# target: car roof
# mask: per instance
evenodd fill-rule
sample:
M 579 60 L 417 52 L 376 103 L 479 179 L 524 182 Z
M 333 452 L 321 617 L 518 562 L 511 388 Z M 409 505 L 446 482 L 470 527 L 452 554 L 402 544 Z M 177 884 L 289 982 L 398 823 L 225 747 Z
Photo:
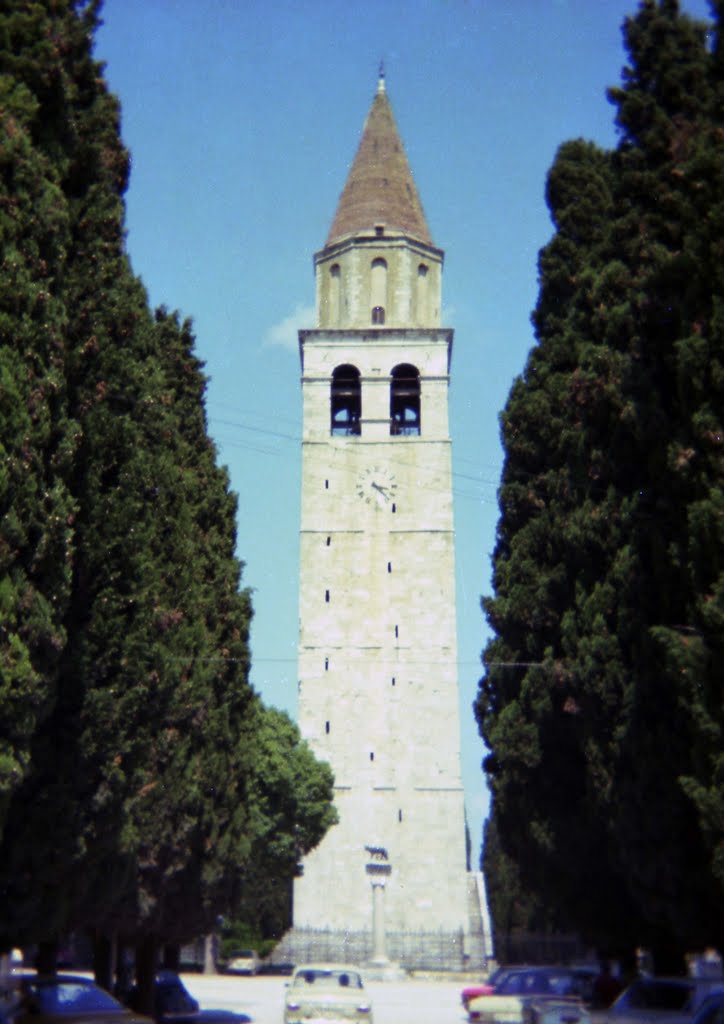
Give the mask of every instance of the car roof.
M 548 965 L 538 965 L 534 966 L 525 966 L 506 969 L 504 975 L 500 980 L 502 981 L 512 976 L 522 974 L 548 975 L 553 974 L 566 974 L 573 975 L 576 973 L 574 969 L 568 966 Z
M 39 974 L 35 972 L 26 972 L 19 976 L 21 981 L 30 981 L 41 984 L 49 984 L 68 983 L 88 985 L 98 987 L 93 979 L 81 975 L 67 974 Z

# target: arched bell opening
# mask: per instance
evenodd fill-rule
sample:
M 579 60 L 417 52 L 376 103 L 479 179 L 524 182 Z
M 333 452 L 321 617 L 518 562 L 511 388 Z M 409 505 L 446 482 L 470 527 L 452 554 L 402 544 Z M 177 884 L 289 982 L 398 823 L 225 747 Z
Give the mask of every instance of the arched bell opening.
M 390 433 L 394 436 L 419 436 L 421 431 L 420 386 L 420 377 L 417 368 L 409 364 L 401 364 L 392 369 L 390 393 Z
M 345 364 L 338 367 L 333 371 L 331 385 L 331 434 L 335 436 L 351 436 L 360 434 L 361 402 L 361 386 L 359 369 L 351 365 Z

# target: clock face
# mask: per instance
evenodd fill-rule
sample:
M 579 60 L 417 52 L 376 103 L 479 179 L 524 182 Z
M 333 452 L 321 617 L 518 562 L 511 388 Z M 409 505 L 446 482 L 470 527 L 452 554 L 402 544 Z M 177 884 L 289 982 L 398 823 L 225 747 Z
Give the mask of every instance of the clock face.
M 390 470 L 383 466 L 371 466 L 362 473 L 357 484 L 357 494 L 365 502 L 377 508 L 391 507 L 394 501 L 397 485 L 394 475 Z

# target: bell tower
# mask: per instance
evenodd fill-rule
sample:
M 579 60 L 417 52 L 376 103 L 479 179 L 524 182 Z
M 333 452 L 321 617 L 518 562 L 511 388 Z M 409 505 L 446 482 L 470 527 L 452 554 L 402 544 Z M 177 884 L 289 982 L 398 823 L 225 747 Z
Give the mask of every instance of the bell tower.
M 315 256 L 317 327 L 299 332 L 302 373 L 303 415 L 300 565 L 299 727 L 318 757 L 332 764 L 339 822 L 305 860 L 294 890 L 294 936 L 307 935 L 306 956 L 363 962 L 375 954 L 375 934 L 390 959 L 412 967 L 460 967 L 468 928 L 464 806 L 460 764 L 451 449 L 448 421 L 448 393 L 453 331 L 440 326 L 442 250 L 434 246 L 381 76 L 325 246 Z

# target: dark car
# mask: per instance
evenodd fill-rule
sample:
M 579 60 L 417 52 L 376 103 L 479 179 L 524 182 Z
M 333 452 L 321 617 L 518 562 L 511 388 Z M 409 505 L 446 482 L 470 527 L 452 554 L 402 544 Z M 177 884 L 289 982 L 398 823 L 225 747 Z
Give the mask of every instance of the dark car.
M 17 978 L 18 1000 L 13 1015 L 14 1024 L 153 1024 L 148 1018 L 137 1014 L 117 1001 L 114 997 L 85 977 L 61 974 L 52 976 L 22 975 Z
M 694 1018 L 691 1024 L 724 1024 L 724 990 L 723 990 L 708 996 L 701 1005 Z M 724 989 L 724 981 L 721 982 Z
M 698 979 L 690 977 L 639 977 L 619 997 L 608 1011 L 606 1017 L 608 1024 L 689 1024 L 708 997 L 724 989 L 724 979 Z
M 200 1009 L 198 1001 L 192 997 L 176 972 L 171 970 L 163 970 L 157 974 L 154 983 L 154 1004 L 153 1015 L 157 1024 L 228 1024 L 245 1024 L 252 1019 L 245 1014 L 224 1010 L 209 1009 L 205 1010 Z M 130 1006 L 136 1005 L 138 996 L 137 990 L 133 989 L 129 998 Z
M 154 1018 L 159 1022 L 167 1024 L 195 1020 L 199 1015 L 200 1009 L 198 1001 L 192 997 L 177 974 L 171 970 L 159 972 L 155 979 L 154 986 Z
M 546 995 L 581 997 L 585 983 L 573 969 L 564 967 L 529 967 L 507 971 L 494 986 L 494 995 L 515 995 L 519 996 Z
M 470 1002 L 474 998 L 486 995 L 492 995 L 507 975 L 523 968 L 519 965 L 517 966 L 502 966 L 495 969 L 486 980 L 472 985 L 466 986 L 462 991 L 461 996 L 461 1000 L 465 1009 L 467 1010 Z

